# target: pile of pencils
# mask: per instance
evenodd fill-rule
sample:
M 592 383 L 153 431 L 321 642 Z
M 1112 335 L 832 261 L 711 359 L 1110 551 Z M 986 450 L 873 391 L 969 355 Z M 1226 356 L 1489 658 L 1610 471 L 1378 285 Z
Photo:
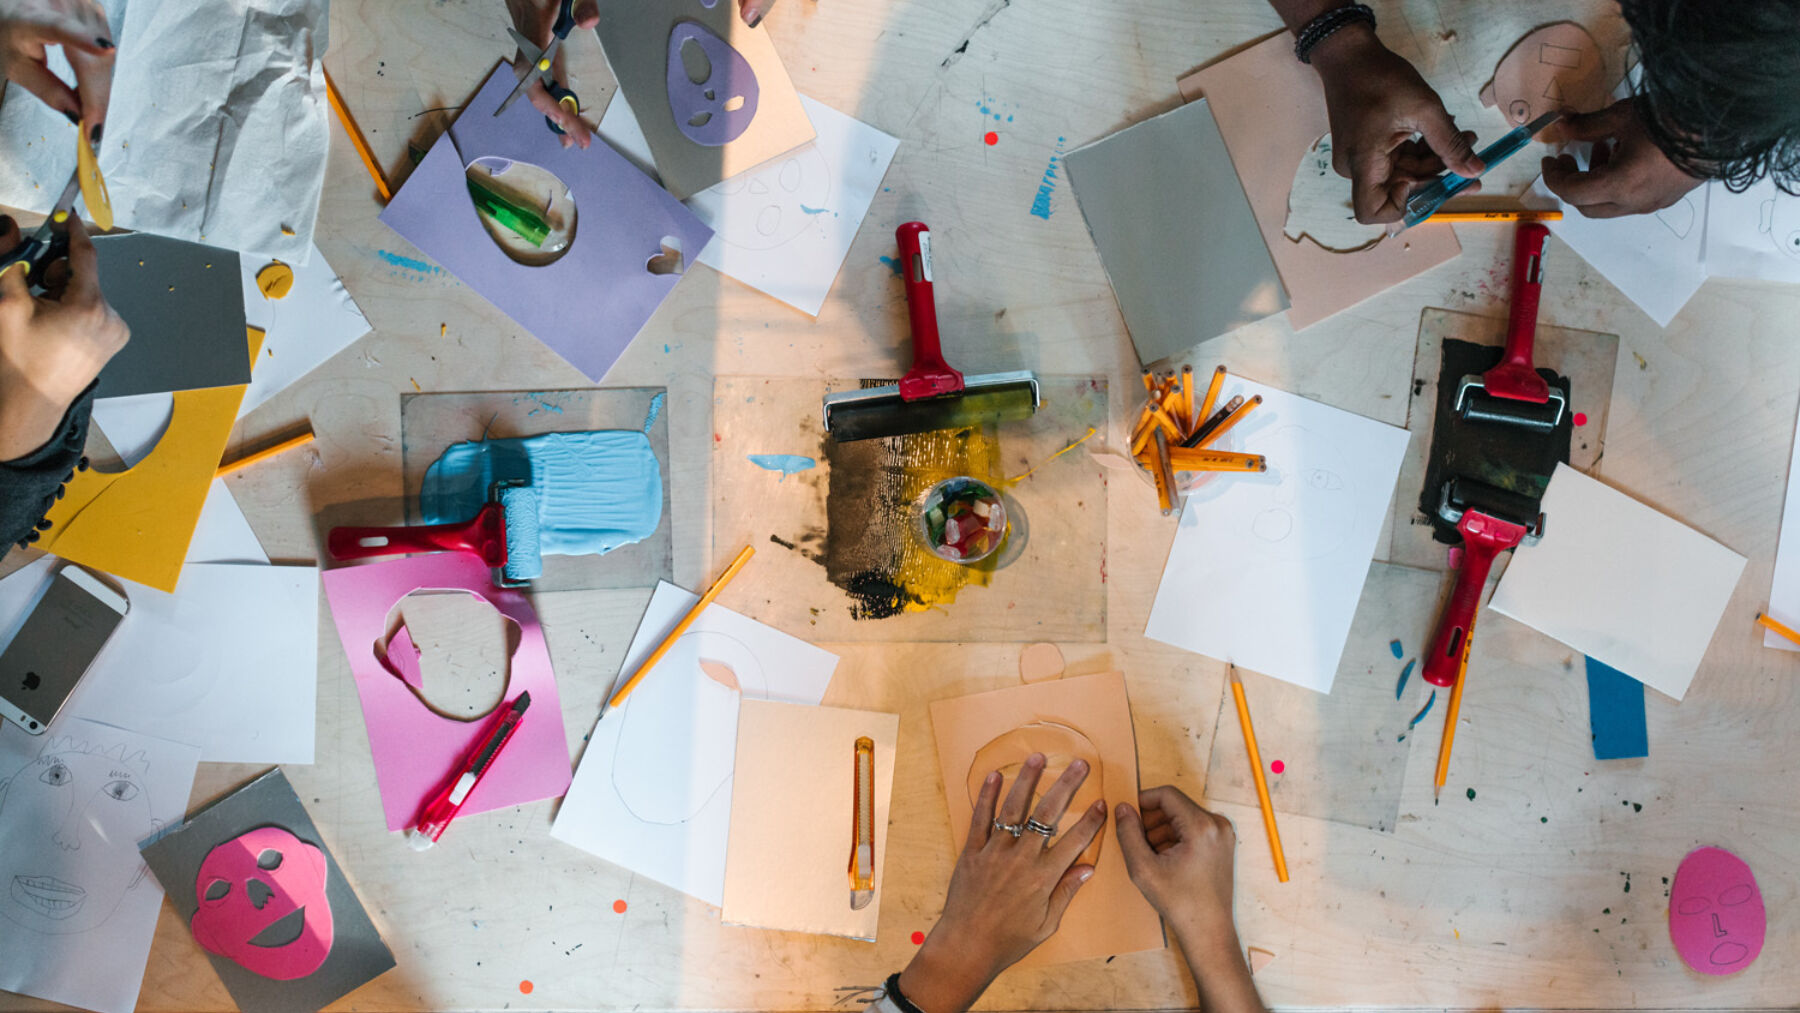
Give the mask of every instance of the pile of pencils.
M 1268 469 L 1263 455 L 1208 450 L 1209 446 L 1264 400 L 1259 394 L 1247 400 L 1239 396 L 1213 411 L 1226 375 L 1224 366 L 1217 367 L 1202 400 L 1196 407 L 1192 367 L 1184 367 L 1179 374 L 1172 373 L 1160 379 L 1148 371 L 1142 377 L 1149 399 L 1132 430 L 1130 442 L 1131 456 L 1149 472 L 1155 482 L 1163 515 L 1174 511 L 1178 492 L 1176 473 L 1214 471 L 1263 472 Z

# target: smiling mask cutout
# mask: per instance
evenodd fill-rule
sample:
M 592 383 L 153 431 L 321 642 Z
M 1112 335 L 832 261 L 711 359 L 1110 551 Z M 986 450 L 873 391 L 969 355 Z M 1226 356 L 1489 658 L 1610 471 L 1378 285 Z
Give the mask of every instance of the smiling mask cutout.
M 322 850 L 277 827 L 259 827 L 215 847 L 201 863 L 195 882 L 198 907 L 190 923 L 194 938 L 206 949 L 264 977 L 285 981 L 306 977 L 319 969 L 329 956 L 333 938 L 333 917 L 327 893 L 328 867 Z
M 1669 932 L 1676 951 L 1689 967 L 1706 975 L 1728 975 L 1742 970 L 1755 961 L 1763 946 L 1767 928 L 1767 915 L 1757 883 L 1750 867 L 1734 854 L 1716 847 L 1704 847 L 1689 853 L 1679 866 L 1670 889 Z

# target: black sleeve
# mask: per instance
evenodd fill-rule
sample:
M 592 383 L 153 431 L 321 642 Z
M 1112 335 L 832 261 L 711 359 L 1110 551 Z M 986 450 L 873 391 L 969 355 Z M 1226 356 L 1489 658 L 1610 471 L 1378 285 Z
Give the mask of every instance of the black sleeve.
M 87 467 L 82 452 L 85 445 L 96 381 L 81 394 L 66 412 L 56 434 L 42 446 L 24 457 L 0 463 L 0 556 L 15 543 L 23 547 L 38 539 L 44 516 L 63 492 L 63 485 L 73 477 L 75 469 Z

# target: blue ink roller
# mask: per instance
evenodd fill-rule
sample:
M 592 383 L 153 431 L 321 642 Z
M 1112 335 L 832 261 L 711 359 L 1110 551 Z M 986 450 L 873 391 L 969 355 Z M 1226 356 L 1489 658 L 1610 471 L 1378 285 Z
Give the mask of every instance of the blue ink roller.
M 490 487 L 488 501 L 471 520 L 420 526 L 380 527 L 340 527 L 330 530 L 326 547 L 332 558 L 342 561 L 390 555 L 455 551 L 477 555 L 491 569 L 494 586 L 504 588 L 522 587 L 542 573 L 538 500 L 536 492 L 527 484 L 516 480 L 496 482 Z

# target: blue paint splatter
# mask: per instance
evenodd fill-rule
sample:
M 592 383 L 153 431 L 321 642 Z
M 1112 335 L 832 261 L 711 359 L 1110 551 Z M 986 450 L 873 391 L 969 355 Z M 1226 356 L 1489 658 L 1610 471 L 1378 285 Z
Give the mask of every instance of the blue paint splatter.
M 1049 160 L 1030 211 L 1032 215 L 1048 220 L 1052 213 L 1051 202 L 1058 180 L 1057 170 L 1065 141 L 1065 137 L 1058 137 L 1055 151 Z
M 889 267 L 895 277 L 903 277 L 903 264 L 896 258 L 883 255 L 879 258 L 880 262 Z
M 527 417 L 535 415 L 541 412 L 551 412 L 559 415 L 564 413 L 563 408 L 554 400 L 563 396 L 554 392 L 527 392 L 524 396 L 532 400 L 537 406 L 527 413 Z M 518 398 L 514 397 L 514 402 L 517 403 Z
M 666 400 L 666 392 L 658 392 L 652 399 L 648 407 L 645 421 L 643 427 L 643 432 L 649 433 L 659 418 Z
M 424 261 L 395 254 L 385 250 L 379 250 L 378 256 L 391 265 L 429 274 L 441 273 L 441 269 L 434 266 Z
M 826 208 L 815 208 L 802 204 L 800 204 L 801 210 L 808 215 L 817 215 L 826 213 L 830 210 Z M 831 212 L 835 218 L 837 216 L 837 212 Z
M 1414 669 L 1416 662 L 1416 660 L 1408 660 L 1401 673 L 1396 688 L 1396 700 L 1400 699 L 1403 692 Z
M 1390 642 L 1390 650 L 1396 660 L 1401 659 L 1404 655 L 1404 649 L 1401 641 L 1397 639 Z
M 750 462 L 766 470 L 779 472 L 782 476 L 781 481 L 785 481 L 786 476 L 814 468 L 817 462 L 811 457 L 789 454 L 754 454 L 746 456 Z
M 1415 716 L 1411 720 L 1408 725 L 1409 732 L 1429 713 L 1435 703 L 1436 693 L 1434 689 L 1427 702 Z

